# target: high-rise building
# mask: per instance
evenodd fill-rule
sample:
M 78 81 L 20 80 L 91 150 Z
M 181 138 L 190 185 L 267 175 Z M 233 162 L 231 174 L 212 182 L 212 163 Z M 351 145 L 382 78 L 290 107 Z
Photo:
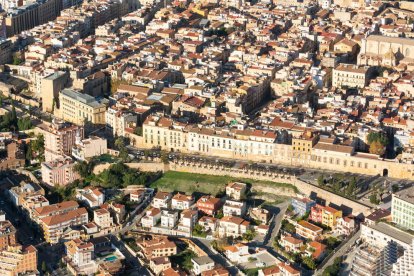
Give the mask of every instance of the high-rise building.
M 393 222 L 402 227 L 412 230 L 414 229 L 414 187 L 400 191 L 392 195 L 392 207 L 391 209 Z
M 355 276 L 364 275 L 390 275 L 392 267 L 397 261 L 399 257 L 411 247 L 414 237 L 414 236 L 406 232 L 400 230 L 386 223 L 381 222 L 373 225 L 361 224 L 361 239 L 364 243 L 358 248 L 352 263 L 351 275 Z
M 391 275 L 394 276 L 407 276 L 414 275 L 414 239 L 410 247 L 406 250 L 404 252 L 403 256 L 401 256 L 393 266 Z
M 82 140 L 84 136 L 84 131 L 83 127 L 73 125 L 69 123 L 65 123 L 54 121 L 50 127 L 46 130 L 44 134 L 45 142 L 45 161 L 48 162 L 66 156 L 70 156 L 72 153 L 72 149 L 75 144 L 77 135 Z
M 382 248 L 374 246 L 368 244 L 364 244 L 357 249 L 352 264 L 350 275 L 353 276 L 380 275 L 384 275 L 389 274 L 392 264 L 396 262 L 397 258 L 397 246 L 395 242 L 391 242 L 386 246 Z
M 9 246 L 7 249 L 0 251 L 0 275 L 5 276 L 28 275 L 38 275 L 37 266 L 37 250 L 34 246 L 30 245 L 26 247 L 19 245 L 15 246 Z

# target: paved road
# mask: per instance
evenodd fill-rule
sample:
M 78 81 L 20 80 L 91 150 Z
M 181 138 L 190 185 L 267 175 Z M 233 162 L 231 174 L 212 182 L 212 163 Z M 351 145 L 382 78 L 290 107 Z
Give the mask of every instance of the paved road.
M 123 242 L 119 240 L 116 236 L 111 235 L 111 241 L 121 252 L 125 257 L 128 264 L 131 269 L 125 271 L 125 275 L 132 276 L 144 276 L 151 275 L 151 274 L 146 267 L 142 266 L 138 260 L 137 257 L 133 256 L 126 248 Z
M 360 236 L 361 234 L 361 230 L 358 230 L 348 241 L 338 249 L 336 249 L 336 251 L 330 258 L 323 266 L 323 267 L 316 271 L 314 275 L 322 275 L 322 273 L 328 266 L 332 265 L 335 259 L 335 258 L 344 256 L 351 247 Z
M 269 230 L 271 234 L 267 236 L 265 242 L 264 242 L 267 246 L 272 247 L 274 239 L 275 239 L 279 232 L 281 227 L 281 223 L 288 207 L 290 203 L 289 201 L 285 201 L 285 202 L 279 204 L 274 207 L 274 209 L 278 211 L 277 212 L 270 226 Z M 271 212 L 274 210 L 270 210 Z M 270 209 L 267 207 L 266 207 L 266 208 Z

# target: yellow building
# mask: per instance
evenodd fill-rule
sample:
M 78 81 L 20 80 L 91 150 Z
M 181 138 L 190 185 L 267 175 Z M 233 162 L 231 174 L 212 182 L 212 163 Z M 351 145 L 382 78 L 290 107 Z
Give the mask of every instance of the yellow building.
M 59 111 L 56 115 L 62 119 L 73 123 L 79 125 L 84 125 L 86 121 L 95 124 L 105 124 L 105 116 L 107 104 L 107 101 L 105 100 L 100 101 L 93 97 L 89 95 L 80 93 L 70 89 L 63 89 L 59 95 L 59 102 L 60 106 Z
M 338 219 L 342 217 L 342 212 L 341 210 L 337 210 L 331 207 L 327 206 L 325 206 L 322 210 L 322 224 L 323 224 L 330 227 L 332 229 L 336 226 L 337 222 Z
M 301 136 L 294 138 L 292 138 L 292 158 L 295 159 L 300 163 L 309 163 L 311 156 L 313 146 L 316 144 L 317 140 L 317 135 L 309 131 L 305 131 Z

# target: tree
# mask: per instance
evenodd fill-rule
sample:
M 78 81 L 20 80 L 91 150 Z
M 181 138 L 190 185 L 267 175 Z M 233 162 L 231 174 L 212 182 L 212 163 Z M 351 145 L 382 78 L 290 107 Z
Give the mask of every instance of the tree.
M 18 130 L 21 131 L 27 130 L 32 128 L 32 125 L 31 121 L 29 117 L 24 117 L 26 118 L 20 118 L 22 119 L 19 118 L 17 122 Z
M 341 258 L 339 257 L 337 257 L 334 261 L 334 263 L 326 268 L 323 272 L 322 276 L 335 276 L 339 274 L 340 266 L 341 262 Z
M 161 154 L 161 160 L 164 164 L 168 164 L 169 163 L 168 154 L 164 152 L 162 153 Z
M 289 220 L 284 219 L 283 221 L 282 219 L 282 229 L 283 229 L 288 232 L 294 234 L 296 230 L 296 228 L 293 224 L 288 221 Z
M 392 187 L 392 192 L 395 193 L 399 190 L 398 184 L 393 184 Z
M 318 185 L 319 186 L 324 186 L 325 182 L 324 181 L 324 176 L 323 175 L 319 175 L 317 179 Z
M 312 270 L 316 269 L 316 264 L 314 260 L 310 257 L 307 256 L 302 259 L 303 264 L 305 264 L 308 268 Z
M 380 200 L 379 200 L 377 192 L 373 192 L 370 196 L 369 199 L 372 204 L 378 205 L 380 202 Z
M 371 143 L 369 148 L 369 152 L 372 154 L 380 155 L 380 156 L 384 154 L 385 153 L 385 149 L 384 145 L 382 145 L 380 141 L 375 141 Z
M 368 134 L 367 138 L 368 144 L 371 144 L 376 141 L 380 142 L 383 146 L 386 146 L 388 143 L 389 142 L 387 137 L 384 133 L 380 132 L 372 132 Z
M 84 161 L 80 161 L 75 164 L 74 169 L 82 178 L 84 178 L 88 177 L 91 173 L 90 167 L 88 163 Z
M 338 244 L 339 243 L 338 239 L 332 236 L 331 236 L 326 239 L 326 243 L 329 248 L 335 248 Z
M 142 127 L 137 126 L 134 130 L 134 134 L 139 135 L 137 136 L 142 136 L 143 135 L 143 131 Z
M 14 54 L 12 64 L 14 65 L 18 65 L 22 63 L 22 60 L 18 57 L 15 55 Z
M 125 141 L 123 137 L 118 137 L 115 141 L 115 146 L 119 152 L 119 156 L 121 159 L 121 160 L 125 162 L 128 159 L 129 155 L 128 156 L 128 151 L 125 145 Z
M 249 241 L 253 240 L 256 235 L 257 234 L 253 231 L 255 230 L 250 230 L 250 229 L 246 231 L 242 236 L 244 240 Z
M 354 176 L 349 182 L 345 192 L 346 196 L 351 197 L 355 194 L 356 184 L 356 179 Z
M 45 273 L 46 273 L 48 269 L 47 268 L 46 262 L 44 261 L 43 260 L 41 267 L 42 267 L 42 271 Z

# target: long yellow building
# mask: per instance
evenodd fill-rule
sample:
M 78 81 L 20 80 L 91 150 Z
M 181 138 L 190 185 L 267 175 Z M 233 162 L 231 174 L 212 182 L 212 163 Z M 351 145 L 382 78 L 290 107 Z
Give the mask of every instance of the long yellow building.
M 69 89 L 63 89 L 59 95 L 59 103 L 60 107 L 55 115 L 66 121 L 79 125 L 84 125 L 88 121 L 94 124 L 105 124 L 105 116 L 107 103 L 105 99 L 100 101 L 93 97 L 89 95 L 85 94 Z
M 301 137 L 286 140 L 281 132 L 268 130 L 243 129 L 231 128 L 232 129 L 200 127 L 196 125 L 186 125 L 165 117 L 149 116 L 143 125 L 143 137 L 134 143 L 139 147 L 150 148 L 158 147 L 164 150 L 203 154 L 213 156 L 247 160 L 277 164 L 298 166 L 326 170 L 357 173 L 371 175 L 381 175 L 399 178 L 414 179 L 414 164 L 401 163 L 397 160 L 385 160 L 376 155 L 356 152 L 353 146 L 337 144 L 334 139 L 307 137 L 306 133 Z

